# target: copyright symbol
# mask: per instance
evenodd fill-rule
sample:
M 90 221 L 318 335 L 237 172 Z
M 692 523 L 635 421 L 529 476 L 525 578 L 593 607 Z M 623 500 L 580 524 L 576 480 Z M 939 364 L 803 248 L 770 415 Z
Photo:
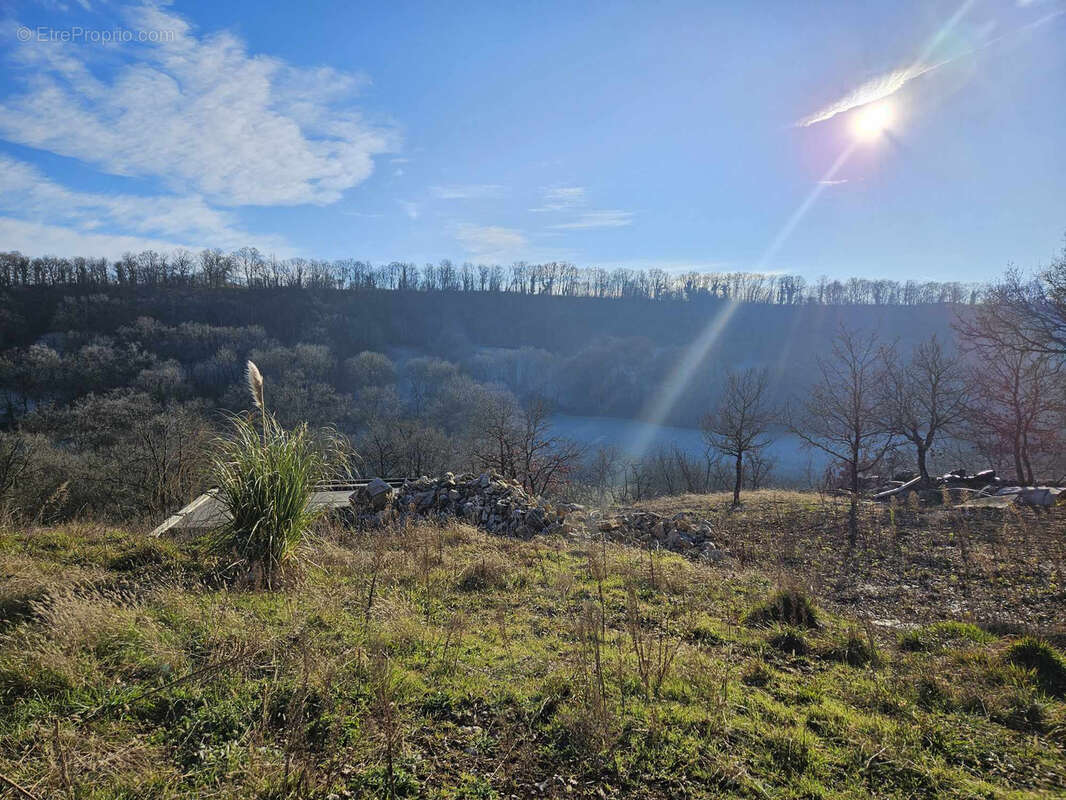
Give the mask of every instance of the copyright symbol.
M 18 26 L 16 36 L 18 41 L 23 42 L 28 42 L 32 37 L 33 33 L 28 27 L 22 26 Z

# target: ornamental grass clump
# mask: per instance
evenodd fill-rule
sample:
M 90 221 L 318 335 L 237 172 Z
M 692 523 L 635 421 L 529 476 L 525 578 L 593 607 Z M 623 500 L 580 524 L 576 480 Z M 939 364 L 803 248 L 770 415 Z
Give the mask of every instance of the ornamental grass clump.
M 215 544 L 220 551 L 233 554 L 255 580 L 272 589 L 282 569 L 308 535 L 321 510 L 311 508 L 311 498 L 316 484 L 337 472 L 346 462 L 337 436 L 328 434 L 323 438 L 314 437 L 304 423 L 289 432 L 276 422 L 265 407 L 262 377 L 253 363 L 248 363 L 249 388 L 261 419 L 258 426 L 252 417 L 235 416 L 231 434 L 220 439 L 213 464 L 218 497 L 230 519 L 215 532 Z

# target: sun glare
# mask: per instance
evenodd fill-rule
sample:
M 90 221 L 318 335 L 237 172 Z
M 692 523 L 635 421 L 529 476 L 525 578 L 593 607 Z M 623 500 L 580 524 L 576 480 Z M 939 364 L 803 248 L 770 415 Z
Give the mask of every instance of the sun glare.
M 890 103 L 883 101 L 861 107 L 855 112 L 851 120 L 851 130 L 854 137 L 861 142 L 871 142 L 879 138 L 891 126 L 895 119 L 895 107 Z

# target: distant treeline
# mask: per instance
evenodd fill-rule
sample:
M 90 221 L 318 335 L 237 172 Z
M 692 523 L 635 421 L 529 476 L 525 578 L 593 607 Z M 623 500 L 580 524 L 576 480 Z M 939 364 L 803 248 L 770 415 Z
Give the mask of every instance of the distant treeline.
M 853 278 L 841 281 L 823 276 L 812 283 L 797 275 L 744 272 L 716 272 L 581 268 L 567 262 L 495 264 L 453 263 L 447 260 L 421 266 L 407 261 L 377 265 L 355 259 L 321 260 L 299 258 L 279 259 L 246 247 L 227 254 L 217 249 L 203 249 L 198 255 L 182 248 L 167 254 L 149 250 L 127 254 L 115 261 L 97 257 L 26 256 L 17 251 L 0 253 L 0 288 L 20 286 L 136 286 L 290 288 L 341 290 L 378 289 L 413 292 L 492 293 L 625 299 L 674 300 L 715 299 L 774 305 L 875 305 L 976 304 L 982 300 L 983 286 L 975 283 Z

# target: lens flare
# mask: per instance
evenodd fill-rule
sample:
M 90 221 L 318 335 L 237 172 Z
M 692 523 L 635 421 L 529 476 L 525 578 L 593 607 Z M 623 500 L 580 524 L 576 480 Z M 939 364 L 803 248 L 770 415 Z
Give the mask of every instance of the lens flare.
M 890 129 L 896 118 L 894 105 L 886 101 L 882 101 L 861 107 L 853 115 L 851 121 L 851 132 L 856 139 L 861 142 L 873 142 L 882 136 L 886 131 Z

